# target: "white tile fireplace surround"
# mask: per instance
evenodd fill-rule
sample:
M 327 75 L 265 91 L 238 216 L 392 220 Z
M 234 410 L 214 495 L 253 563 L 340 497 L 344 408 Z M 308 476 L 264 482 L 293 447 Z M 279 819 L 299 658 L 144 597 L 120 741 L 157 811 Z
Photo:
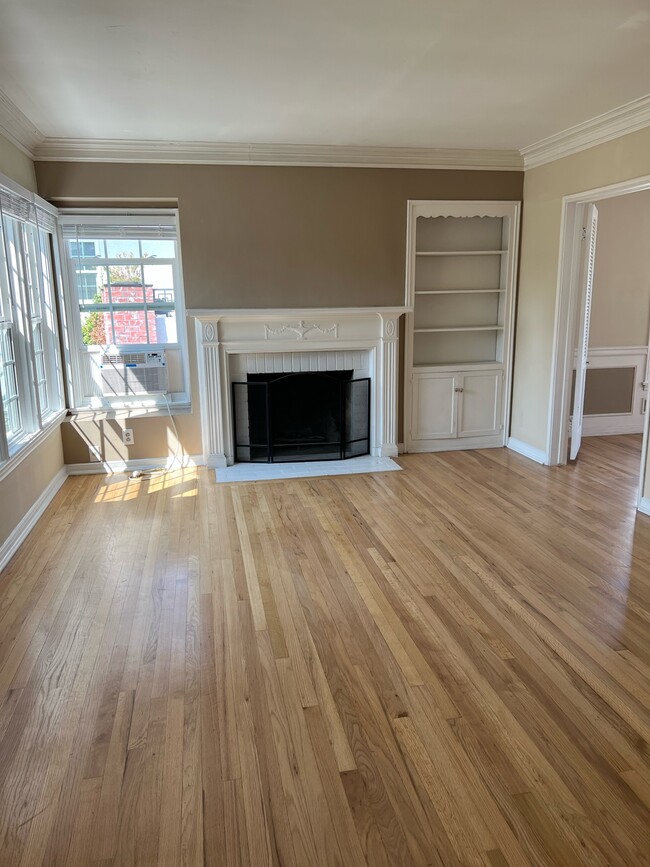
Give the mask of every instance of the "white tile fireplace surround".
M 406 308 L 354 308 L 243 310 L 188 310 L 196 321 L 201 423 L 204 459 L 209 468 L 222 468 L 232 464 L 234 454 L 231 387 L 233 381 L 241 381 L 249 373 L 354 370 L 355 376 L 369 376 L 371 383 L 370 455 L 376 457 L 392 457 L 398 454 L 397 440 L 398 319 Z

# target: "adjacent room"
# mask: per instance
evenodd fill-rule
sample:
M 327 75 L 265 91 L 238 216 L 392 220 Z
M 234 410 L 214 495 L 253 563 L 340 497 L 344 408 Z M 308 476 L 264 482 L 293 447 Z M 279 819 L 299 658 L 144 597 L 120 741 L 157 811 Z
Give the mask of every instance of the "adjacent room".
M 650 315 L 650 13 L 645 0 L 421 3 L 357 0 L 346 4 L 111 2 L 8 0 L 0 5 L 0 866 L 11 867 L 638 867 L 650 864 L 650 488 L 648 420 Z

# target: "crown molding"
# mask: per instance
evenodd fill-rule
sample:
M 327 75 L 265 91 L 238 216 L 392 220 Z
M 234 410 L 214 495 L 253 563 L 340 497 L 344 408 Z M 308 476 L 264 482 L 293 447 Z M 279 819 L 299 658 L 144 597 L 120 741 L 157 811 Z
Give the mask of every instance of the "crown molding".
M 35 147 L 35 159 L 39 161 L 79 161 L 145 163 L 177 163 L 196 164 L 322 166 L 517 171 L 523 171 L 523 161 L 517 150 L 460 149 L 321 145 L 271 144 L 121 140 L 48 138 Z
M 46 137 L 4 92 L 0 91 L 0 133 L 32 159 L 39 161 L 70 161 L 103 162 L 310 166 L 518 171 L 534 168 L 646 127 L 650 125 L 650 94 L 517 150 L 432 148 L 251 143 L 189 142 L 154 140 L 83 139 Z
M 531 169 L 570 155 L 646 127 L 650 125 L 650 94 L 612 110 L 520 149 L 525 169 Z
M 45 139 L 41 132 L 4 92 L 0 90 L 0 133 L 28 156 L 34 160 L 36 146 Z

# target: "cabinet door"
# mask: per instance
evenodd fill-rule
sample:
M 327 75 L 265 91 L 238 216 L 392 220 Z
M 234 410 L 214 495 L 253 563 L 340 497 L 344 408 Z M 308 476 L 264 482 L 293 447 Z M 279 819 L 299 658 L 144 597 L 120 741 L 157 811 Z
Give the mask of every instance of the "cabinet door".
M 491 370 L 487 371 L 465 374 L 462 378 L 458 415 L 458 437 L 473 437 L 499 434 L 501 429 L 502 391 L 503 374 L 501 370 Z
M 412 396 L 411 439 L 422 440 L 455 437 L 457 430 L 457 393 L 456 388 L 460 387 L 458 377 L 450 373 L 413 373 Z

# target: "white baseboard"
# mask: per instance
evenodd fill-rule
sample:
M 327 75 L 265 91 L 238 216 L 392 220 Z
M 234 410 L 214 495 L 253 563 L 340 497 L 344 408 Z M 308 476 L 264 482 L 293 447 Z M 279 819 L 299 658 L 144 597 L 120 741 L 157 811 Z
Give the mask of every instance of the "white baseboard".
M 412 440 L 409 445 L 408 450 L 408 454 L 416 454 L 442 452 L 457 450 L 467 451 L 477 449 L 500 448 L 504 446 L 503 436 L 501 434 L 494 436 L 460 437 L 451 439 L 441 438 L 442 439 L 416 440 Z
M 204 464 L 211 469 L 217 469 L 224 468 L 233 464 L 234 462 L 232 458 L 228 458 L 225 454 L 208 454 Z
M 650 497 L 643 497 L 639 499 L 638 507 L 638 511 L 646 515 L 650 515 Z
M 375 457 L 396 457 L 398 454 L 398 446 L 395 444 L 386 444 L 372 449 L 372 455 Z
M 521 455 L 543 465 L 548 465 L 548 455 L 542 450 L 534 447 L 520 440 L 510 437 L 507 442 L 507 447 Z
M 606 436 L 632 434 L 638 434 L 643 433 L 643 416 L 626 414 L 622 415 L 594 416 L 583 416 L 583 422 L 582 435 L 587 437 L 592 436 Z
M 66 465 L 67 473 L 71 475 L 100 474 L 100 475 L 130 472 L 137 470 L 148 471 L 161 468 L 172 469 L 201 466 L 205 463 L 202 455 L 188 455 L 181 457 L 180 462 L 171 457 L 167 458 L 158 458 L 122 461 L 98 461 Z
M 31 531 L 67 478 L 66 468 L 62 467 L 17 525 L 5 541 L 0 547 L 0 572 L 2 571 Z

